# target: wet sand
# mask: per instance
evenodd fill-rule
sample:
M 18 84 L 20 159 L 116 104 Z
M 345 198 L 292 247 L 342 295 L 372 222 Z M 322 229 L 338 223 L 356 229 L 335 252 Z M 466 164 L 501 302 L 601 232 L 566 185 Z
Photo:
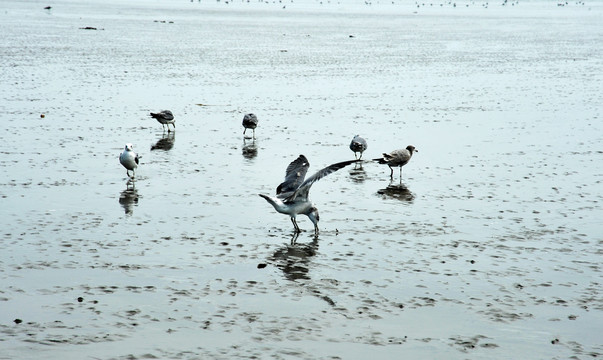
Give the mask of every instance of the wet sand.
M 414 3 L 260 2 L 84 2 L 73 0 L 49 4 L 14 1 L 0 3 L 1 60 L 0 207 L 2 234 L 0 248 L 0 359 L 159 359 L 288 359 L 440 358 L 457 359 L 583 359 L 603 356 L 601 276 L 602 154 L 603 32 L 601 3 L 526 2 L 502 4 L 467 2 L 417 7 Z M 388 167 L 369 161 L 343 169 L 314 184 L 310 196 L 320 211 L 320 236 L 313 237 L 312 224 L 304 215 L 297 220 L 304 232 L 295 238 L 289 217 L 277 213 L 257 193 L 273 194 L 289 163 L 302 153 L 310 160 L 310 174 L 329 164 L 354 158 L 347 145 L 357 133 L 369 141 L 364 160 L 410 144 L 420 150 L 403 169 L 403 179 L 390 181 Z M 134 185 L 129 182 L 117 158 L 127 142 L 142 156 Z M 176 133 L 163 133 L 161 125 L 147 114 L 169 108 L 176 117 Z M 243 139 L 242 117 L 251 111 L 259 117 L 255 140 Z

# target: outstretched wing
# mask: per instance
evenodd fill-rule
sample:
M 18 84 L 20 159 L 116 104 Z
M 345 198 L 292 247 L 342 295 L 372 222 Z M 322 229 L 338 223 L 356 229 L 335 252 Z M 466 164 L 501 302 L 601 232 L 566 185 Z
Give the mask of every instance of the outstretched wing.
M 295 190 L 293 194 L 289 195 L 284 201 L 289 201 L 293 200 L 297 198 L 303 198 L 307 199 L 310 188 L 313 183 L 334 172 L 344 167 L 362 160 L 350 160 L 347 161 L 336 163 L 328 166 L 320 170 L 311 176 L 307 179 Z
M 300 155 L 298 158 L 289 164 L 286 170 L 286 174 L 284 182 L 279 185 L 276 190 L 277 195 L 297 190 L 300 185 L 303 182 L 309 167 L 309 163 L 307 159 L 304 155 Z

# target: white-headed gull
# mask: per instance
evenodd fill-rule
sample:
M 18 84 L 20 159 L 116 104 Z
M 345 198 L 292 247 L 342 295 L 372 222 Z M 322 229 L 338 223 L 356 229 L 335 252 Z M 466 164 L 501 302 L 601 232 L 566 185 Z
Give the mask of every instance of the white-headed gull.
M 133 178 L 135 175 L 135 170 L 139 163 L 139 156 L 133 150 L 133 144 L 129 143 L 125 145 L 124 151 L 120 155 L 119 159 L 121 164 L 126 168 L 128 177 Z M 132 171 L 132 176 L 130 176 L 129 171 Z

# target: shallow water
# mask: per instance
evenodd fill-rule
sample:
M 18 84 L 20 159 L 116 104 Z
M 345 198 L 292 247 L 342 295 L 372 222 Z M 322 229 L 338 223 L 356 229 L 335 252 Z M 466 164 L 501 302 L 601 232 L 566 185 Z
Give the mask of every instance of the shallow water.
M 397 358 L 524 358 L 589 358 L 603 355 L 601 277 L 602 153 L 602 6 L 596 2 L 558 6 L 552 3 L 530 2 L 505 6 L 472 2 L 417 7 L 413 4 L 268 3 L 158 2 L 82 2 L 74 0 L 48 4 L 14 1 L 2 2 L 0 109 L 4 131 L 0 132 L 0 186 L 2 229 L 0 252 L 0 358 L 183 358 Z M 385 166 L 369 162 L 345 168 L 314 184 L 311 196 L 321 213 L 320 236 L 314 238 L 311 223 L 305 216 L 297 221 L 304 232 L 294 239 L 289 218 L 275 212 L 257 193 L 273 193 L 290 161 L 303 153 L 311 163 L 310 172 L 354 156 L 347 146 L 356 133 L 369 141 L 364 160 L 412 143 L 419 150 L 404 169 L 402 181 Z M 134 185 L 128 182 L 117 156 L 128 141 L 142 156 Z M 168 135 L 147 113 L 169 108 L 176 116 L 176 132 Z M 241 121 L 247 111 L 259 117 L 256 140 L 243 140 Z

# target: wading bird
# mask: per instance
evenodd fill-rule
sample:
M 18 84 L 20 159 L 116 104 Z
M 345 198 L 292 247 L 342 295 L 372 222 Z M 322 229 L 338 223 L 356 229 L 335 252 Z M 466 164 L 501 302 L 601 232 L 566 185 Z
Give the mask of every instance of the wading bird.
M 133 151 L 133 146 L 131 143 L 127 143 L 124 150 L 119 157 L 120 163 L 126 168 L 127 172 L 127 176 L 130 178 L 134 178 L 135 174 L 135 170 L 139 163 L 139 158 L 138 154 Z M 132 176 L 130 176 L 129 171 L 132 171 Z
M 304 179 L 310 165 L 305 155 L 301 155 L 288 165 L 284 182 L 279 185 L 276 190 L 276 197 L 260 194 L 259 195 L 270 203 L 274 207 L 277 212 L 289 215 L 293 224 L 296 233 L 302 232 L 296 222 L 296 216 L 300 214 L 306 215 L 313 222 L 315 234 L 318 234 L 318 228 L 319 214 L 317 209 L 309 199 L 309 191 L 313 183 L 330 174 L 342 168 L 360 160 L 353 160 L 336 163 L 328 166 L 320 170 L 305 180 Z
M 253 131 L 253 137 L 255 140 L 255 130 L 258 124 L 258 120 L 256 115 L 252 113 L 249 113 L 244 116 L 242 123 L 244 130 L 243 135 L 245 135 L 247 129 L 252 129 Z
M 397 166 L 400 167 L 400 181 L 402 178 L 402 166 L 406 165 L 412 157 L 413 153 L 418 151 L 413 145 L 409 145 L 404 149 L 399 149 L 392 151 L 389 153 L 383 153 L 383 157 L 374 159 L 372 160 L 377 161 L 381 164 L 387 164 L 391 171 L 390 176 L 393 180 L 393 167 Z
M 169 124 L 172 124 L 175 132 L 175 121 L 174 116 L 170 110 L 164 110 L 158 113 L 150 113 L 151 117 L 156 119 L 159 123 L 161 123 L 164 130 L 165 132 L 165 126 L 167 126 L 167 129 L 169 133 L 170 131 Z
M 362 154 L 367 148 L 367 144 L 366 140 L 358 135 L 356 135 L 352 140 L 349 146 L 352 151 L 354 152 L 355 158 L 360 159 L 361 159 L 362 155 Z M 356 156 L 357 152 L 359 152 L 360 156 L 358 157 Z

